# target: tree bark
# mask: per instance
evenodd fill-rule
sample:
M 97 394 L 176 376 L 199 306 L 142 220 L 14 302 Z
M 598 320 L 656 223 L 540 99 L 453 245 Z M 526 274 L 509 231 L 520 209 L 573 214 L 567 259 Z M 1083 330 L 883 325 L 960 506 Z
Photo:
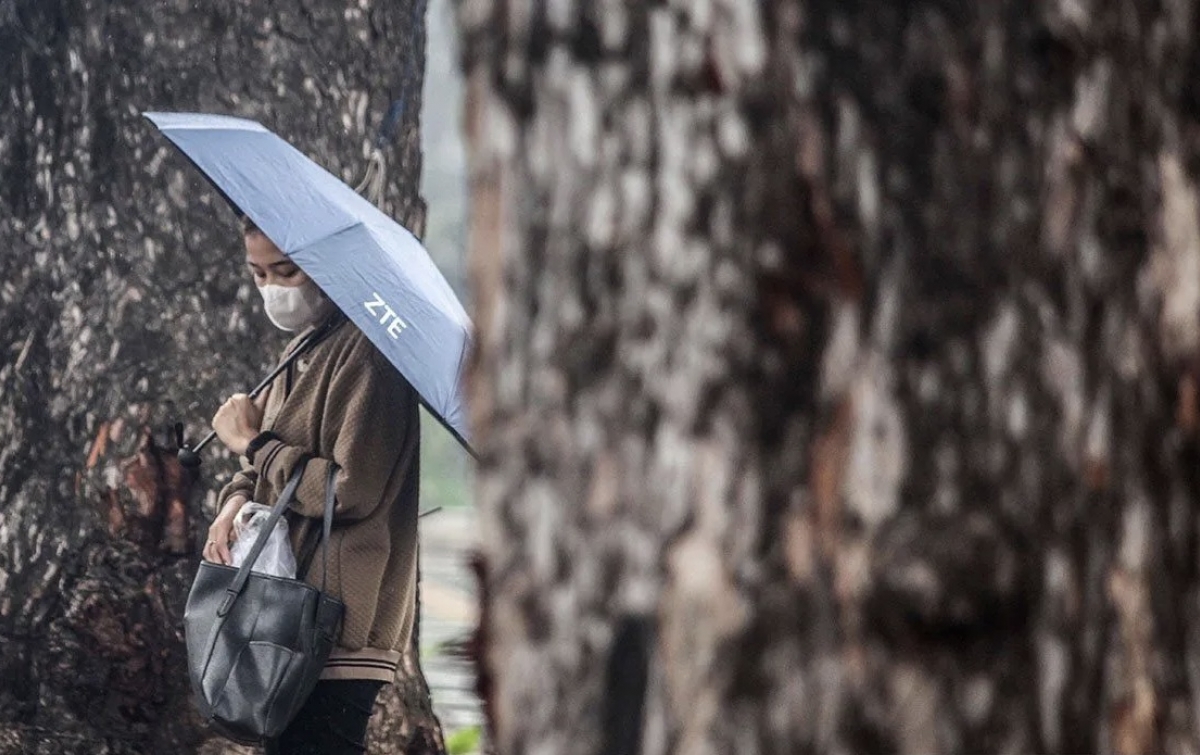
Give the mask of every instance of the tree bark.
M 242 265 L 239 232 L 221 199 L 140 115 L 143 110 L 193 110 L 230 113 L 259 119 L 348 181 L 359 179 L 376 139 L 389 155 L 393 173 L 384 198 L 387 210 L 420 234 L 426 209 L 417 192 L 421 165 L 418 121 L 424 56 L 424 0 L 305 5 L 73 0 L 0 0 L 0 202 L 0 569 L 0 753 L 85 753 L 193 752 L 221 747 L 194 714 L 183 656 L 182 611 L 217 490 L 235 467 L 228 455 L 211 454 L 198 481 L 177 465 L 171 423 L 184 420 L 191 439 L 206 433 L 208 421 L 224 396 L 252 385 L 276 358 L 285 339 L 271 330 Z M 406 731 L 441 736 L 426 694 L 406 700 Z M 410 752 L 408 739 L 392 735 L 376 752 Z
M 819 0 L 520 3 L 512 0 L 461 0 L 473 215 L 470 253 L 480 339 L 472 390 L 487 557 L 489 707 L 501 752 L 613 753 L 982 752 L 1195 752 L 1200 749 L 1200 643 L 1196 642 L 1200 299 L 1200 103 L 1192 92 L 1200 57 L 1196 3 L 1107 0 L 973 3 Z

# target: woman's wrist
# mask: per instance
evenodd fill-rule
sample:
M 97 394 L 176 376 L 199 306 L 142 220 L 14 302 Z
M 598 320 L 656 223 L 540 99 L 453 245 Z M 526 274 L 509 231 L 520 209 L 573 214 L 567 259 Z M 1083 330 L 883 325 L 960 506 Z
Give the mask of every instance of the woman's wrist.
M 223 435 L 219 436 L 229 450 L 236 456 L 244 455 L 249 444 L 255 437 L 255 431 L 236 431 Z
M 217 518 L 224 518 L 233 520 L 244 505 L 249 502 L 250 498 L 247 493 L 237 492 L 228 497 L 218 513 Z
M 247 461 L 253 464 L 255 453 L 271 440 L 275 439 L 278 437 L 275 433 L 268 431 L 263 431 L 248 439 L 240 453 L 247 458 Z

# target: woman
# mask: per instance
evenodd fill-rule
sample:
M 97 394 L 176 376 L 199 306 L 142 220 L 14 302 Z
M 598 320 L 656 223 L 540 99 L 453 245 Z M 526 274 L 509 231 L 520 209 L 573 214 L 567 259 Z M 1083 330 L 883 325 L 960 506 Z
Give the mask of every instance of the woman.
M 267 316 L 279 328 L 297 333 L 286 354 L 317 328 L 325 335 L 273 383 L 256 403 L 243 394 L 234 395 L 218 410 L 211 423 L 221 441 L 242 458 L 242 469 L 219 494 L 220 512 L 210 528 L 203 554 L 210 561 L 229 565 L 234 518 L 248 500 L 273 504 L 298 462 L 309 459 L 288 518 L 293 545 L 298 551 L 322 516 L 325 480 L 329 463 L 338 465 L 333 533 L 328 546 L 328 591 L 347 605 L 342 635 L 312 695 L 287 730 L 267 750 L 268 755 L 363 753 L 366 725 L 378 690 L 394 679 L 401 653 L 409 642 L 414 616 L 418 490 L 419 417 L 416 393 L 373 345 L 272 241 L 247 221 L 243 225 L 247 265 L 263 297 Z M 317 548 L 305 578 L 311 584 L 320 585 L 322 551 Z

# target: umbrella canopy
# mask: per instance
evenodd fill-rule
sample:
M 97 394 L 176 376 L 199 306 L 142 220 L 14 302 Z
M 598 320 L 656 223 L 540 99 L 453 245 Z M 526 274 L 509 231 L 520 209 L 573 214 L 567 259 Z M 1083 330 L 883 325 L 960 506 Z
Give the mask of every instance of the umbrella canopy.
M 257 122 L 224 116 L 180 113 L 145 114 L 201 171 L 236 209 L 244 213 L 338 305 L 413 386 L 427 407 L 470 452 L 462 379 L 474 329 L 461 303 L 420 242 L 411 233 L 333 175 Z

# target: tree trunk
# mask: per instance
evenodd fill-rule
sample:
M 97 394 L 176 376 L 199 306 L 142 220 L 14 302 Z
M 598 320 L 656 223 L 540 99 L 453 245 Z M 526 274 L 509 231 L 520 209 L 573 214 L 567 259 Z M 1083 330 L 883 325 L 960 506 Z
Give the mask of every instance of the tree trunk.
M 231 459 L 212 452 L 197 481 L 177 465 L 171 423 L 185 420 L 190 438 L 202 435 L 221 399 L 254 383 L 276 358 L 285 338 L 271 330 L 241 262 L 240 233 L 219 197 L 139 114 L 145 110 L 196 110 L 231 113 L 260 119 L 349 181 L 361 177 L 368 149 L 378 137 L 390 154 L 395 177 L 385 195 L 387 209 L 420 233 L 425 209 L 417 191 L 421 165 L 418 118 L 424 55 L 423 0 L 277 7 L 271 4 L 62 0 L 0 0 L 0 218 L 0 577 L 0 753 L 90 753 L 194 752 L 212 737 L 195 714 L 183 659 L 182 610 L 218 489 L 235 467 Z M 409 709 L 408 731 L 439 730 L 426 695 Z M 394 736 L 375 752 L 408 752 L 408 741 Z
M 489 707 L 502 753 L 1193 752 L 1200 750 L 1200 642 L 1196 641 L 1200 394 L 1200 100 L 1192 93 L 1200 62 L 1196 3 L 1114 0 L 966 3 L 855 0 L 547 3 L 465 0 L 458 6 L 468 84 L 473 217 L 471 256 L 481 343 L 472 384 L 487 562 Z

